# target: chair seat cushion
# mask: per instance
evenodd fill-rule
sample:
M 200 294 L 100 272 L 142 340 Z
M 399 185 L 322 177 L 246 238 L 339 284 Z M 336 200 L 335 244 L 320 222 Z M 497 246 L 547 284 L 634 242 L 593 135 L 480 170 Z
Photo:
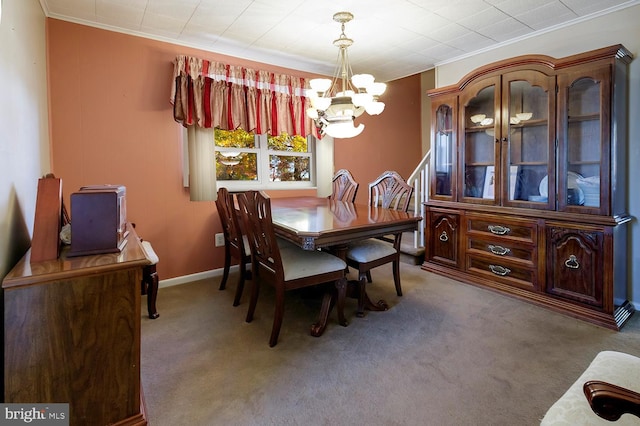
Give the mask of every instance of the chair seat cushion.
M 157 264 L 159 262 L 159 258 L 153 249 L 151 243 L 147 241 L 142 241 L 141 243 L 144 251 L 147 258 L 151 263 L 153 265 Z
M 372 238 L 366 240 L 360 241 L 350 244 L 347 250 L 346 257 L 360 263 L 364 263 L 376 260 L 396 253 L 395 249 L 391 243 Z
M 309 276 L 338 271 L 346 269 L 346 263 L 339 258 L 330 254 L 316 250 L 304 250 L 292 244 L 283 246 L 279 245 L 281 251 L 281 255 L 284 272 L 284 280 L 289 281 Z
M 597 355 L 589 366 L 583 373 L 571 386 L 560 399 L 555 402 L 549 409 L 542 420 L 541 425 L 545 426 L 556 425 L 579 425 L 583 426 L 594 425 L 639 425 L 639 418 L 630 414 L 625 414 L 616 422 L 607 421 L 593 412 L 583 392 L 584 383 L 591 380 L 597 380 L 607 382 L 640 393 L 640 358 L 625 353 L 610 351 L 602 351 Z

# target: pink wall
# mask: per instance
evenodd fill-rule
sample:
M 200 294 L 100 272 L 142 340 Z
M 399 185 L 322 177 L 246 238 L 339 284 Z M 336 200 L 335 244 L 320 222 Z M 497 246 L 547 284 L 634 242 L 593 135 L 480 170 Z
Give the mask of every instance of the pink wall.
M 188 192 L 182 186 L 180 127 L 173 119 L 169 99 L 174 57 L 178 54 L 188 54 L 208 59 L 302 76 L 309 74 L 143 38 L 103 30 L 49 18 L 47 22 L 50 122 L 53 173 L 62 178 L 65 202 L 69 207 L 69 196 L 81 186 L 93 184 L 121 184 L 127 187 L 127 220 L 136 223 L 138 234 L 152 243 L 161 260 L 158 266 L 159 278 L 164 279 L 220 268 L 223 263 L 223 249 L 213 247 L 213 235 L 221 230 L 214 202 L 190 202 Z M 420 159 L 420 81 L 418 75 L 392 83 L 383 98 L 388 107 L 380 117 L 362 119 L 367 127 L 360 137 L 349 140 L 336 140 L 334 168 L 350 168 L 362 186 L 358 200 L 366 202 L 366 183 L 387 169 L 396 169 L 406 178 Z M 298 195 L 309 191 L 287 193 L 277 190 L 271 196 Z
M 344 168 L 349 169 L 354 177 L 360 184 L 355 202 L 367 204 L 368 200 L 368 183 L 374 180 L 386 170 L 394 170 L 407 179 L 421 160 L 421 97 L 420 74 L 393 81 L 387 88 L 381 99 L 386 105 L 382 114 L 378 116 L 369 116 L 365 114 L 358 119 L 366 126 L 363 132 L 358 138 L 336 140 L 334 151 L 335 171 Z

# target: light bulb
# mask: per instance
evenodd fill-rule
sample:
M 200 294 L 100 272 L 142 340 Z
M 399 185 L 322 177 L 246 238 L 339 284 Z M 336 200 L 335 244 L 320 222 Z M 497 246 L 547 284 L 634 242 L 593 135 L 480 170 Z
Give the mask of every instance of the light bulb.
M 365 106 L 373 101 L 373 95 L 372 95 L 368 93 L 358 93 L 353 95 L 352 96 L 352 101 L 354 105 L 358 107 L 361 106 Z
M 315 98 L 311 98 L 311 105 L 318 110 L 323 111 L 327 109 L 331 104 L 331 98 L 319 97 Z
M 360 134 L 364 129 L 364 125 L 359 123 L 358 127 L 353 126 L 353 121 L 345 121 L 341 122 L 328 124 L 324 131 L 326 134 L 332 137 L 337 138 L 347 138 L 354 137 Z
M 318 119 L 319 115 L 318 116 L 318 111 L 316 108 L 312 107 L 311 107 L 306 110 L 306 112 L 307 116 L 312 119 L 314 120 Z
M 367 104 L 365 108 L 367 113 L 370 115 L 378 115 L 383 112 L 385 106 L 384 102 L 374 101 L 368 104 Z
M 352 90 L 344 90 L 346 91 L 341 91 L 337 93 L 336 92 L 336 97 L 351 97 L 353 96 L 355 92 Z
M 330 79 L 318 78 L 316 79 L 310 79 L 309 83 L 312 89 L 317 92 L 323 93 L 327 91 L 331 86 L 332 81 Z
M 374 83 L 368 86 L 366 91 L 374 96 L 379 96 L 383 94 L 385 92 L 386 88 L 386 84 L 384 83 L 378 82 L 374 82 Z
M 374 83 L 374 79 L 375 80 L 373 76 L 369 74 L 357 74 L 352 76 L 351 80 L 353 84 L 356 88 L 362 89 L 366 89 L 367 88 Z

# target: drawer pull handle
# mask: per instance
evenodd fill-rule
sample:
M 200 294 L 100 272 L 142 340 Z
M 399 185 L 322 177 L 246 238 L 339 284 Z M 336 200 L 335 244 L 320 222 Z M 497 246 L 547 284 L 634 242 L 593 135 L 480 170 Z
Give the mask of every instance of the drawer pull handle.
M 496 225 L 489 225 L 488 228 L 491 233 L 498 235 L 504 235 L 510 232 L 511 230 L 510 228 L 502 226 Z
M 497 265 L 489 265 L 490 270 L 495 274 L 500 276 L 504 276 L 508 275 L 511 271 L 510 269 Z
M 500 246 L 489 245 L 488 247 L 490 251 L 494 254 L 498 255 L 503 256 L 511 252 L 512 251 L 508 248 L 507 248 Z
M 572 269 L 579 269 L 580 265 L 575 255 L 570 255 L 568 259 L 565 262 L 565 266 Z
M 446 231 L 444 231 L 440 234 L 439 239 L 439 240 L 443 242 L 447 242 L 449 239 L 448 235 L 447 235 Z

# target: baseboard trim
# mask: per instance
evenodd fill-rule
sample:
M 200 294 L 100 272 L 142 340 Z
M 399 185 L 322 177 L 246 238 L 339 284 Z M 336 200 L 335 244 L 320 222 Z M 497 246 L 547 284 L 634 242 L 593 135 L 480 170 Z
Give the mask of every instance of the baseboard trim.
M 159 281 L 159 288 L 167 287 L 184 284 L 192 282 L 215 277 L 222 276 L 223 272 L 223 267 L 218 269 L 205 271 L 188 275 L 171 278 Z M 235 265 L 230 267 L 230 272 L 236 271 L 239 266 Z

